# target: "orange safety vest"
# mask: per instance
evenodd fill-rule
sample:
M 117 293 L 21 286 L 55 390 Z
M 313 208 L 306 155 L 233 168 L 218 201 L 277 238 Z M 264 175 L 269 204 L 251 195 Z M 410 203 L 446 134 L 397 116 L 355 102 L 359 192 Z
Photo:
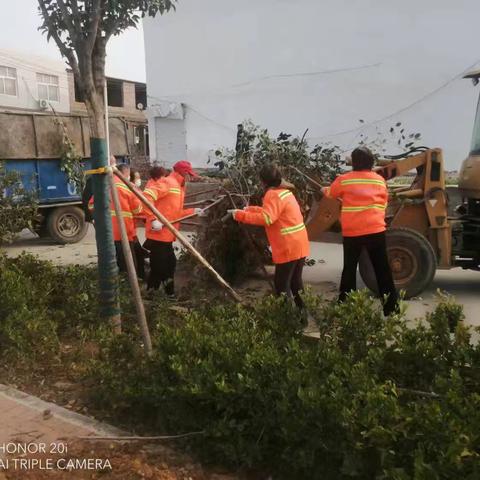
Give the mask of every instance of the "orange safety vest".
M 149 181 L 143 193 L 165 217 L 167 220 L 171 221 L 194 213 L 194 208 L 184 210 L 185 186 L 185 182 L 184 177 L 174 171 L 169 176 L 161 178 L 155 181 Z M 158 231 L 153 231 L 151 228 L 152 221 L 157 219 L 148 211 L 146 226 L 146 238 L 158 241 L 167 242 L 171 242 L 175 241 L 175 236 L 165 227 Z M 178 229 L 181 227 L 177 222 L 174 227 Z
M 308 237 L 300 207 L 295 197 L 291 191 L 283 188 L 271 188 L 265 194 L 262 207 L 249 206 L 244 210 L 240 210 L 235 213 L 235 220 L 248 224 L 264 226 L 271 247 L 273 262 L 277 264 L 285 263 L 307 257 L 310 249 Z
M 325 187 L 324 192 L 327 196 L 338 199 L 342 202 L 341 215 L 342 234 L 346 237 L 352 237 L 373 234 L 382 232 L 386 230 L 385 215 L 388 199 L 388 192 L 385 179 L 373 171 L 352 171 L 337 177 L 330 187 Z
M 129 242 L 133 242 L 137 235 L 136 232 L 135 218 L 141 214 L 143 210 L 142 204 L 139 200 L 123 182 L 118 181 L 114 183 L 118 193 L 122 217 L 123 217 L 125 225 Z M 112 220 L 112 224 L 114 241 L 121 241 L 120 229 L 114 206 L 113 199 L 110 199 L 110 211 Z M 93 213 L 94 205 L 94 200 L 92 196 L 89 202 L 89 208 Z

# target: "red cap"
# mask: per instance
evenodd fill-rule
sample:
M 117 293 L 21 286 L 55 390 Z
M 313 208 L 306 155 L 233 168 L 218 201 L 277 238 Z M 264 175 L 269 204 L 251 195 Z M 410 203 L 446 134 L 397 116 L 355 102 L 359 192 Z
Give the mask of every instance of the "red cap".
M 186 161 L 179 161 L 173 166 L 173 170 L 183 176 L 187 174 L 192 176 L 193 177 L 198 177 L 199 175 L 194 171 L 190 162 Z

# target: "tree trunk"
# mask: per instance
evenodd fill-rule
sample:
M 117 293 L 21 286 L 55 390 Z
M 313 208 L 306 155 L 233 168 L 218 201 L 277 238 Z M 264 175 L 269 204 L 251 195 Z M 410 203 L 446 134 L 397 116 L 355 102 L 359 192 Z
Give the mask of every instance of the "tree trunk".
M 94 208 L 95 231 L 98 257 L 100 311 L 102 316 L 108 318 L 112 324 L 116 333 L 121 333 L 121 323 L 119 297 L 118 266 L 117 267 L 111 219 L 110 206 L 109 184 L 107 175 L 95 174 L 93 178 Z M 92 169 L 109 166 L 109 161 L 107 151 L 107 147 L 105 123 L 105 108 L 102 95 L 95 91 L 86 98 L 86 104 L 91 126 L 91 134 L 90 138 Z

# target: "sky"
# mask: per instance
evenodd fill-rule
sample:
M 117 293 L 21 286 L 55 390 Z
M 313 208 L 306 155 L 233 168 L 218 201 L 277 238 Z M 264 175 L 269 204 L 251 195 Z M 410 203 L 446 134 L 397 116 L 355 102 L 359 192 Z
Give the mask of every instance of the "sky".
M 41 22 L 37 9 L 37 0 L 2 0 L 2 14 L 0 18 L 0 48 L 18 51 L 22 53 L 30 53 L 55 59 L 62 59 L 53 40 L 47 42 L 46 36 L 37 30 Z M 112 39 L 109 44 L 106 69 L 108 76 L 113 77 L 143 82 L 145 81 L 145 60 L 142 28 L 140 24 L 139 30 L 131 29 L 120 36 Z

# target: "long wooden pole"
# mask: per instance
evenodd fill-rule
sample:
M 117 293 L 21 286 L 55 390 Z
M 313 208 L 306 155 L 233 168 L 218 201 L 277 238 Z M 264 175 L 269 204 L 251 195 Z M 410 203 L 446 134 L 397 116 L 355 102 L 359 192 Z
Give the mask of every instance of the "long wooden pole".
M 113 168 L 115 175 L 123 181 L 134 194 L 152 213 L 179 241 L 192 255 L 195 258 L 211 273 L 214 278 L 237 302 L 241 303 L 242 299 L 235 291 L 218 273 L 210 264 L 195 248 L 182 233 L 178 231 L 164 215 L 156 209 L 154 205 L 140 192 L 134 186 L 118 169 Z
M 175 220 L 170 221 L 172 224 L 179 223 L 194 217 L 198 216 L 197 212 L 192 214 L 186 215 Z M 221 202 L 225 197 L 226 196 L 221 196 L 221 197 L 214 201 L 203 209 L 205 211 L 211 208 Z M 200 202 L 205 204 L 205 201 Z
M 120 230 L 121 240 L 121 244 L 127 270 L 129 281 L 132 291 L 138 319 L 144 342 L 144 347 L 146 354 L 150 356 L 152 353 L 152 344 L 144 307 L 139 285 L 131 248 L 123 216 L 117 189 L 115 185 L 115 179 L 112 170 L 108 168 L 108 174 L 111 193 L 117 220 Z M 108 157 L 110 162 L 110 152 L 108 114 L 108 98 L 107 89 L 105 83 L 105 111 L 107 146 Z M 119 328 L 121 329 L 121 323 Z
M 146 354 L 150 356 L 152 353 L 152 344 L 144 306 L 141 294 L 136 270 L 131 247 L 128 237 L 119 199 L 117 188 L 115 184 L 113 173 L 109 173 L 113 203 L 115 208 L 116 216 L 120 229 L 122 249 L 126 266 L 130 285 L 132 292 L 137 314 L 138 321 L 140 326 L 144 343 L 144 347 Z
M 104 87 L 104 98 L 105 118 L 104 116 L 105 124 L 105 136 L 106 140 L 107 160 L 106 165 L 109 165 L 111 163 L 110 156 L 111 154 L 110 149 L 109 126 L 108 96 L 107 82 L 105 78 Z M 114 333 L 119 334 L 122 332 L 122 322 L 121 313 L 119 310 L 119 315 L 114 321 L 113 325 Z M 108 179 L 111 194 L 113 199 L 114 182 L 111 176 L 109 174 Z M 114 202 L 114 207 L 116 211 L 117 218 L 121 219 L 120 218 L 119 213 L 121 211 L 119 208 L 117 212 L 117 206 Z M 118 279 L 117 277 L 117 288 L 119 288 Z M 117 197 L 117 202 L 118 204 L 118 195 Z M 119 303 L 119 309 L 120 307 L 120 301 Z
M 323 188 L 323 186 L 318 182 L 306 174 L 296 167 L 294 166 L 290 166 L 290 168 L 291 168 L 304 177 L 309 182 L 320 190 L 324 189 Z
M 197 192 L 192 192 L 186 195 L 185 198 L 186 199 L 204 194 L 210 193 L 218 191 L 221 187 L 220 185 L 216 187 L 211 189 L 207 189 L 203 191 Z

